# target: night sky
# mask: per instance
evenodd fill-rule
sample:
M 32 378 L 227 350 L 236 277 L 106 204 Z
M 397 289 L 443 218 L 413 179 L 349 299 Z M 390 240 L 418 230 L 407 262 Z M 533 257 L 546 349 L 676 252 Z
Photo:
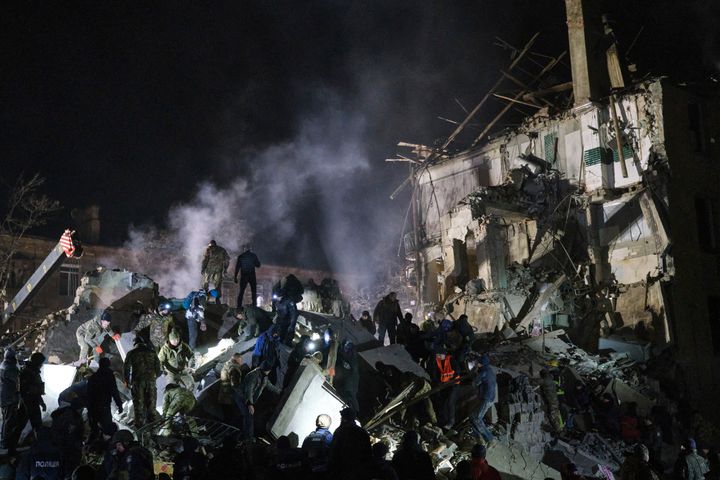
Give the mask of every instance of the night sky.
M 222 191 L 244 182 L 246 192 L 232 207 L 259 250 L 269 261 L 339 269 L 356 269 L 353 263 L 338 265 L 336 260 L 347 241 L 353 251 L 367 247 L 376 257 L 395 252 L 408 196 L 391 201 L 387 197 L 407 173 L 404 165 L 384 163 L 400 140 L 432 144 L 454 130 L 437 115 L 461 121 L 464 115 L 455 98 L 471 109 L 509 61 L 509 52 L 492 45 L 496 35 L 520 47 L 535 31 L 541 31 L 536 50 L 553 55 L 567 48 L 564 5 L 561 0 L 300 2 L 267 0 L 238 2 L 5 2 L 2 7 L 2 61 L 0 148 L 3 182 L 8 183 L 21 172 L 47 176 L 46 192 L 65 207 L 51 228 L 67 223 L 70 208 L 100 204 L 104 243 L 120 244 L 127 239 L 129 224 L 166 226 L 169 211 L 177 205 L 192 205 L 202 182 Z M 718 69 L 717 10 L 709 1 L 660 1 L 612 2 L 608 7 L 618 22 L 618 38 L 627 46 L 642 26 L 644 30 L 632 52 L 643 72 L 666 73 L 679 78 L 698 78 Z M 570 80 L 568 67 L 560 66 L 556 72 L 558 82 Z M 305 145 L 309 154 L 292 154 L 297 144 Z M 466 148 L 472 137 L 463 137 L 454 148 Z

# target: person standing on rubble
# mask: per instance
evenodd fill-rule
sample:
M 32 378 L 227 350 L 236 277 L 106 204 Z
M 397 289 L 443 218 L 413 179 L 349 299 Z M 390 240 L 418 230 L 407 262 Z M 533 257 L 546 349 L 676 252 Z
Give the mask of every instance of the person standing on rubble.
M 260 366 L 248 372 L 242 380 L 240 388 L 236 396 L 236 404 L 240 410 L 240 414 L 243 418 L 243 434 L 245 440 L 252 440 L 254 435 L 254 421 L 255 407 L 266 387 L 273 393 L 277 395 L 281 394 L 281 389 L 270 382 L 268 377 L 273 367 L 270 363 L 264 362 Z
M 360 409 L 357 397 L 360 379 L 359 374 L 358 357 L 353 342 L 345 338 L 342 343 L 338 355 L 336 366 L 336 373 L 335 384 L 338 395 L 352 408 L 358 413 Z
M 316 429 L 305 438 L 302 444 L 302 450 L 308 459 L 311 471 L 315 475 L 324 475 L 328 470 L 329 454 L 333 436 L 329 429 L 332 422 L 331 417 L 326 414 L 321 414 L 316 419 Z
M 167 339 L 167 336 L 174 325 L 174 320 L 171 314 L 171 304 L 168 302 L 163 302 L 155 310 L 151 309 L 146 313 L 141 316 L 138 323 L 133 330 L 136 336 L 142 337 L 149 342 L 156 352 L 158 352 Z
M 359 480 L 367 478 L 366 471 L 370 467 L 372 458 L 370 439 L 369 434 L 361 427 L 356 424 L 357 414 L 352 408 L 346 407 L 341 412 L 341 422 L 334 433 L 329 452 L 329 478 L 349 480 Z
M 273 325 L 259 336 L 255 344 L 252 356 L 252 368 L 256 368 L 262 363 L 271 364 L 273 369 L 276 366 L 278 354 L 278 346 L 280 342 L 280 330 L 277 325 Z
M 8 448 L 9 439 L 12 425 L 17 415 L 20 398 L 19 383 L 19 371 L 17 364 L 16 353 L 11 347 L 7 347 L 4 353 L 4 359 L 0 368 L 0 407 L 2 410 L 2 424 L 1 437 L 3 448 Z
M 396 339 L 397 343 L 407 346 L 409 343 L 411 335 L 411 328 L 413 324 L 413 316 L 410 312 L 406 312 L 403 318 L 397 326 Z
M 41 368 L 46 356 L 39 352 L 34 352 L 19 372 L 19 392 L 20 400 L 14 417 L 10 416 L 11 424 L 5 427 L 10 429 L 6 446 L 9 455 L 15 455 L 16 447 L 22 432 L 28 421 L 35 432 L 42 427 L 42 418 L 41 409 L 46 412 L 46 406 L 42 397 L 45 392 L 44 383 L 41 377 Z
M 435 394 L 436 408 L 438 415 L 438 419 L 441 427 L 447 430 L 451 429 L 455 423 L 455 410 L 457 399 L 457 389 L 458 367 L 453 355 L 448 354 L 445 349 L 439 348 L 437 349 L 434 360 L 429 362 L 428 373 L 435 387 L 442 385 L 452 385 L 447 387 Z
M 116 405 L 118 413 L 123 413 L 122 401 L 118 391 L 116 379 L 114 373 L 111 368 L 109 358 L 103 357 L 100 361 L 98 370 L 88 378 L 88 419 L 91 429 L 91 438 L 98 438 L 100 431 L 107 435 L 111 435 L 114 425 L 111 412 L 111 404 L 113 400 Z
M 471 417 L 472 429 L 473 435 L 477 438 L 481 438 L 487 444 L 493 441 L 494 436 L 485 423 L 484 417 L 495 401 L 497 386 L 496 372 L 490 363 L 490 359 L 489 354 L 485 353 L 481 356 L 478 368 L 480 369 L 473 380 L 473 384 L 477 389 L 477 396 L 480 401 L 480 405 Z
M 215 240 L 211 240 L 206 249 L 202 261 L 201 272 L 203 279 L 202 289 L 207 291 L 211 283 L 218 294 L 214 301 L 219 304 L 222 292 L 222 286 L 223 276 L 227 271 L 230 262 L 230 258 L 226 250 L 218 245 Z
M 376 306 L 373 315 L 374 320 L 378 325 L 378 340 L 384 345 L 386 331 L 388 336 L 390 345 L 396 343 L 396 328 L 397 322 L 401 322 L 403 318 L 402 312 L 398 302 L 396 292 L 391 292 L 381 299 Z
M 268 329 L 272 324 L 272 317 L 270 313 L 256 306 L 250 305 L 242 307 L 237 307 L 236 316 L 240 323 L 238 327 L 238 335 L 241 341 L 258 337 L 260 333 Z
M 409 430 L 404 435 L 400 447 L 396 450 L 392 459 L 392 464 L 398 476 L 399 480 L 434 480 L 435 476 L 431 458 L 429 454 L 423 450 L 419 443 L 419 436 L 417 432 L 413 430 Z
M 244 293 L 247 286 L 250 285 L 251 293 L 251 305 L 257 306 L 257 291 L 256 268 L 262 267 L 257 255 L 251 249 L 251 244 L 246 244 L 243 248 L 243 252 L 237 258 L 234 275 L 234 279 L 235 283 L 239 283 L 239 290 L 237 300 L 237 307 L 243 306 Z M 241 277 L 238 279 L 238 274 Z
M 375 323 L 370 315 L 369 310 L 364 310 L 361 315 L 359 322 L 361 326 L 367 330 L 373 337 L 376 333 L 376 328 Z
M 80 325 L 76 331 L 76 338 L 80 348 L 79 363 L 86 363 L 89 355 L 92 352 L 95 361 L 99 363 L 100 355 L 103 353 L 102 344 L 107 336 L 111 336 L 116 341 L 120 339 L 120 334 L 109 331 L 112 316 L 109 311 L 105 309 L 99 318 L 95 317 Z
M 276 316 L 275 323 L 279 328 L 279 332 L 282 342 L 289 346 L 291 345 L 294 337 L 296 323 L 299 316 L 297 304 L 303 300 L 304 288 L 302 284 L 295 275 L 289 274 L 274 287 L 273 298 L 277 298 L 275 302 L 275 306 Z
M 124 378 L 125 384 L 130 386 L 134 411 L 134 428 L 139 429 L 144 425 L 155 420 L 157 393 L 156 381 L 161 373 L 160 362 L 153 348 L 147 344 L 143 337 L 136 337 L 134 342 L 135 348 L 128 352 L 124 364 Z
M 190 389 L 194 389 L 194 381 L 190 372 L 190 364 L 194 357 L 192 350 L 186 343 L 181 341 L 179 333 L 175 330 L 171 330 L 168 340 L 162 347 L 158 355 L 161 367 L 168 378 L 168 382 L 180 384 Z
M 128 430 L 119 430 L 113 434 L 106 452 L 100 469 L 102 473 L 101 478 L 105 478 L 109 480 L 151 480 L 155 478 L 154 473 L 154 462 L 152 453 L 135 440 L 133 433 Z
M 203 332 L 207 330 L 207 326 L 205 320 L 205 307 L 209 297 L 217 299 L 220 293 L 215 289 L 206 293 L 204 290 L 194 291 L 187 295 L 183 301 L 183 306 L 186 310 L 185 316 L 187 324 L 189 343 L 191 349 L 195 350 L 197 346 L 198 329 Z

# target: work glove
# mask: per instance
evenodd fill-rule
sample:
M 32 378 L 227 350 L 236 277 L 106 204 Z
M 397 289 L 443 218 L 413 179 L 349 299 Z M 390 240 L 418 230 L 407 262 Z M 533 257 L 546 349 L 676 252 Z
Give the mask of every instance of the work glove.
M 121 335 L 120 333 L 116 333 L 112 335 L 112 337 L 115 341 L 119 341 L 121 337 Z
M 102 354 L 103 352 L 103 351 L 102 347 L 98 345 L 98 346 L 95 347 L 95 350 L 98 354 Z

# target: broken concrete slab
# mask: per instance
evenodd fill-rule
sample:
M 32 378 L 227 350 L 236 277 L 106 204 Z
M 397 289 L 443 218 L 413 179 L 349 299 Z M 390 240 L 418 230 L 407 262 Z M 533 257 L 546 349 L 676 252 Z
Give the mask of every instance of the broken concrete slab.
M 624 402 L 625 404 L 633 402 L 637 404 L 637 414 L 643 417 L 649 416 L 655 403 L 652 399 L 641 393 L 636 390 L 620 379 L 616 378 L 613 378 L 603 392 L 614 394 L 622 405 Z
M 498 470 L 502 477 L 527 479 L 528 480 L 543 480 L 549 478 L 559 480 L 561 477 L 560 472 L 541 462 L 533 459 L 529 453 L 520 448 L 510 446 L 500 443 L 496 443 L 489 448 L 487 452 L 487 457 L 488 463 L 492 465 Z
M 598 338 L 598 350 L 604 350 L 609 349 L 619 353 L 626 353 L 634 360 L 638 362 L 647 362 L 651 357 L 651 343 L 633 339 L 626 338 L 616 335 Z
M 369 364 L 374 369 L 377 362 L 381 362 L 387 365 L 392 365 L 404 372 L 409 372 L 414 374 L 429 381 L 429 377 L 426 371 L 414 361 L 403 345 L 397 344 L 392 344 L 387 346 L 364 351 L 359 353 L 359 356 Z
M 58 407 L 58 397 L 60 393 L 74 383 L 75 378 L 77 371 L 77 367 L 70 365 L 65 365 L 43 364 L 41 370 L 41 376 L 45 385 L 45 393 L 42 398 L 47 407 L 47 416 Z
M 559 338 L 560 336 L 565 335 L 565 331 L 561 329 L 544 333 L 544 335 L 530 338 L 522 342 L 524 345 L 533 350 L 540 353 L 551 353 L 555 355 L 567 355 L 572 346 Z

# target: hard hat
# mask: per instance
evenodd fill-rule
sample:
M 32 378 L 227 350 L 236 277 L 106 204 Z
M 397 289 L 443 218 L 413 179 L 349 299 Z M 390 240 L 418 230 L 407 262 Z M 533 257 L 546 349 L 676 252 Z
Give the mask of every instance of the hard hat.
M 316 426 L 322 428 L 329 428 L 332 422 L 331 418 L 329 415 L 325 414 L 320 414 L 316 419 Z

